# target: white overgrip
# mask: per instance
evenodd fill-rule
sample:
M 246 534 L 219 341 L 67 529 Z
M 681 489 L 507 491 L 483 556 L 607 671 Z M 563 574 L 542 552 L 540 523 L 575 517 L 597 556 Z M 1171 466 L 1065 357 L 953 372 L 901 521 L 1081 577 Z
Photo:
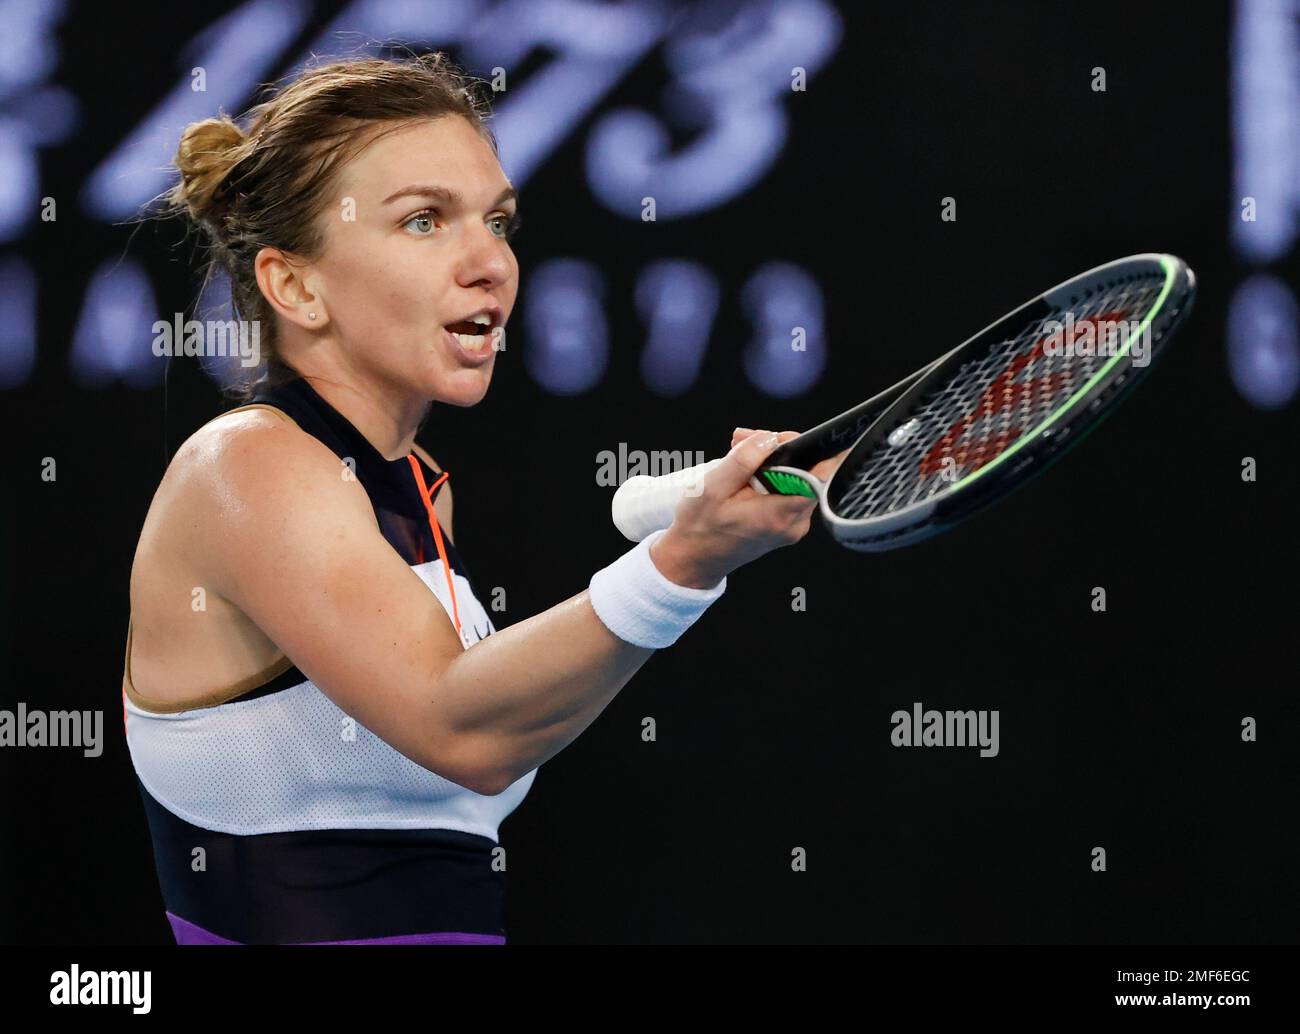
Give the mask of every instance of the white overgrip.
M 678 504 L 688 493 L 698 494 L 703 477 L 722 461 L 725 457 L 660 476 L 639 475 L 628 479 L 617 489 L 612 501 L 612 515 L 615 526 L 629 540 L 639 542 L 655 531 L 666 528 L 671 524 Z

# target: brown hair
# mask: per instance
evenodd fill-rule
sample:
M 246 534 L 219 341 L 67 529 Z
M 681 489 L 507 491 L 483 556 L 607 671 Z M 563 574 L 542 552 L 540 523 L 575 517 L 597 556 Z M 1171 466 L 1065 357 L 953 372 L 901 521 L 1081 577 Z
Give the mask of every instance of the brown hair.
M 380 123 L 392 123 L 394 129 L 418 120 L 454 115 L 467 119 L 498 154 L 496 138 L 487 124 L 491 114 L 483 82 L 468 76 L 440 52 L 405 58 L 358 58 L 311 67 L 247 113 L 245 129 L 225 115 L 190 124 L 183 132 L 174 162 L 181 179 L 165 197 L 169 212 L 186 215 L 205 237 L 208 248 L 205 287 L 216 268 L 228 275 L 236 318 L 259 322 L 260 341 L 265 360 L 255 379 L 235 386 L 231 393 L 245 402 L 264 384 L 280 383 L 298 375 L 277 353 L 274 314 L 255 281 L 254 260 L 261 247 L 274 247 L 305 258 L 316 256 L 324 242 L 317 218 L 329 204 L 340 166 L 360 149 L 362 131 Z

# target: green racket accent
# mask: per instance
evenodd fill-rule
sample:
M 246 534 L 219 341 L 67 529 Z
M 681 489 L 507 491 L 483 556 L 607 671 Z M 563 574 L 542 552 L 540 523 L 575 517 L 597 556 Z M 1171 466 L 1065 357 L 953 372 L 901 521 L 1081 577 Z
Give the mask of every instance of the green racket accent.
M 816 492 L 808 482 L 799 476 L 780 471 L 764 470 L 760 473 L 774 493 L 786 495 L 798 495 L 813 498 L 817 497 Z

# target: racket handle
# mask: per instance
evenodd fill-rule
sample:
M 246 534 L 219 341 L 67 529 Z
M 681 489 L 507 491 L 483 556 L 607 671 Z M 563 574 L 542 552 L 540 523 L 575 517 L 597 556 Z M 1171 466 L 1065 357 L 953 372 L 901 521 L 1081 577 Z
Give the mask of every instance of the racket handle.
M 639 542 L 655 531 L 666 528 L 672 523 L 678 503 L 690 491 L 697 491 L 700 479 L 724 460 L 720 458 L 661 476 L 638 475 L 628 479 L 617 489 L 612 502 L 613 522 L 620 532 L 631 541 Z

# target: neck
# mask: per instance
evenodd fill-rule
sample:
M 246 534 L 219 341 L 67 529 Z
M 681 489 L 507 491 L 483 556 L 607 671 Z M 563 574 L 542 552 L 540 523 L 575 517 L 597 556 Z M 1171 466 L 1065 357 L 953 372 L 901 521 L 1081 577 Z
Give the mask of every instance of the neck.
M 348 420 L 375 448 L 387 460 L 401 459 L 411 452 L 417 430 L 428 411 L 429 402 L 409 395 L 350 378 L 342 378 L 305 370 L 301 375 L 321 397 Z
M 320 396 L 351 423 L 387 461 L 401 459 L 411 452 L 417 430 L 428 412 L 432 399 L 413 393 L 409 386 L 375 378 L 370 370 L 360 369 L 327 328 L 318 337 L 304 340 L 289 330 L 281 344 L 281 354 Z

